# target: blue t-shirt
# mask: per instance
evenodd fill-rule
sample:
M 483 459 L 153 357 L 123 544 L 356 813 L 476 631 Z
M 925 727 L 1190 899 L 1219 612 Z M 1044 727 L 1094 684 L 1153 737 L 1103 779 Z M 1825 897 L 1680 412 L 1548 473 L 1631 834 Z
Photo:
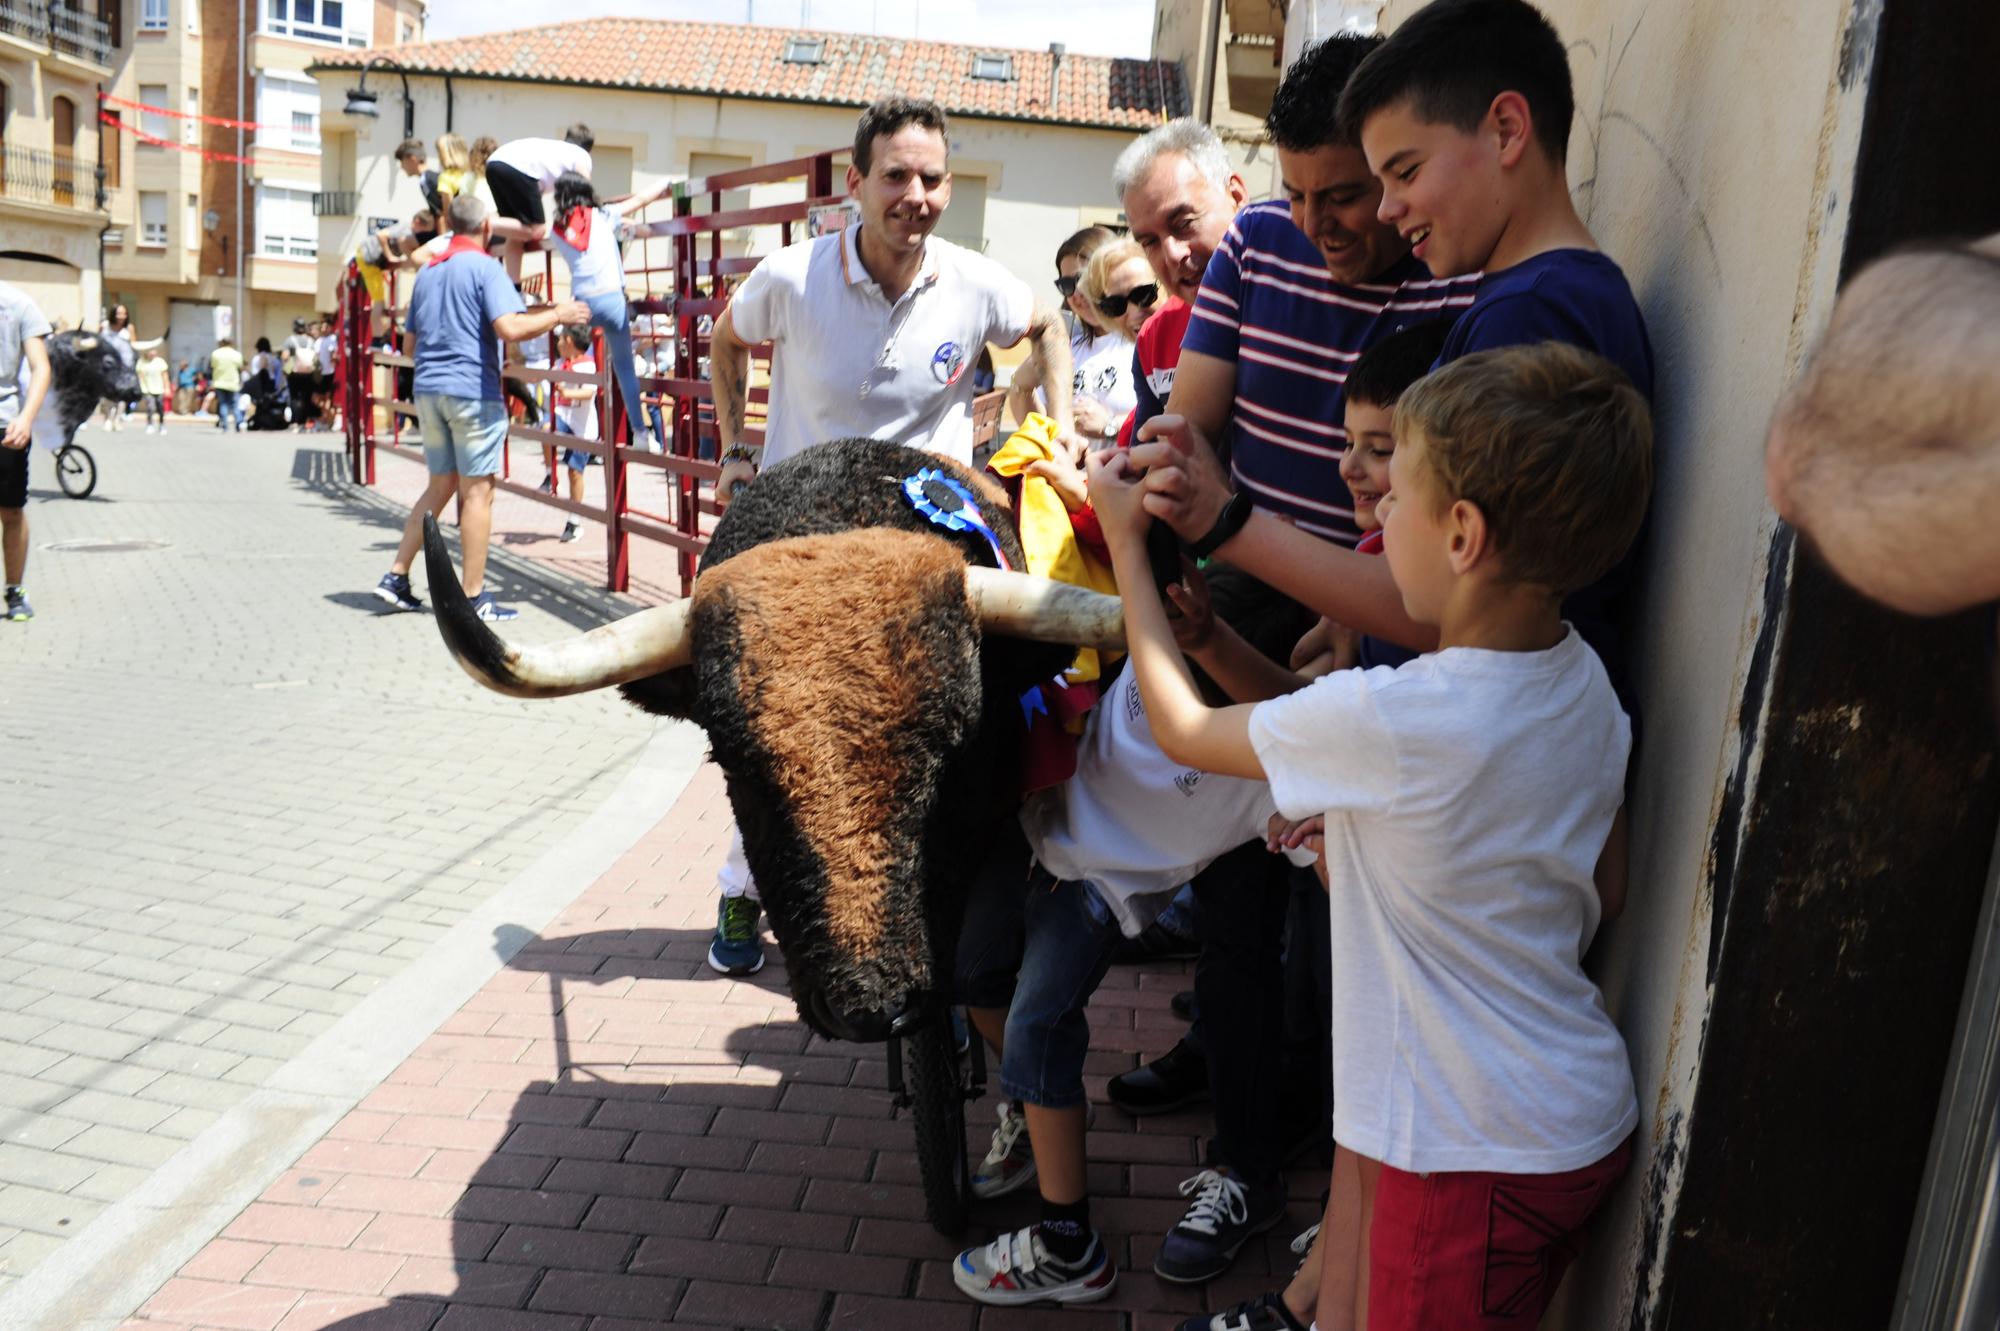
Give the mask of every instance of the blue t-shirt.
M 1650 402 L 1654 383 L 1653 354 L 1642 314 L 1620 267 L 1601 252 L 1561 248 L 1481 278 L 1475 302 L 1455 323 L 1434 368 L 1476 351 L 1550 341 L 1562 342 L 1595 352 L 1618 365 Z M 1599 655 L 1628 714 L 1637 717 L 1629 685 L 1629 668 L 1618 622 L 1632 582 L 1640 541 L 1605 577 L 1565 598 L 1563 614 Z M 1364 667 L 1402 664 L 1417 655 L 1396 644 L 1364 636 L 1360 658 Z
M 406 326 L 415 338 L 413 393 L 495 401 L 503 400 L 499 339 L 491 327 L 497 318 L 526 309 L 520 293 L 513 287 L 500 263 L 487 255 L 462 253 L 422 269 L 413 284 Z
M 1367 284 L 1335 283 L 1315 245 L 1294 225 L 1283 201 L 1252 204 L 1239 213 L 1207 268 L 1182 348 L 1236 364 L 1235 399 L 1223 446 L 1236 485 L 1250 493 L 1255 503 L 1318 535 L 1351 546 L 1359 539 L 1349 493 L 1337 470 L 1345 444 L 1342 391 L 1349 368 L 1370 345 L 1403 327 L 1445 316 L 1472 304 L 1478 278 L 1433 279 L 1420 261 L 1407 257 Z

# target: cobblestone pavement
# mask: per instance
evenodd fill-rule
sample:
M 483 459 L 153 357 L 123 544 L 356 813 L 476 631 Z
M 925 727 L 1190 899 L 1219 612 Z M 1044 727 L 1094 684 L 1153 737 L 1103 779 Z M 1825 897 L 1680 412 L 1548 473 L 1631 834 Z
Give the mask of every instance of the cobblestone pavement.
M 612 791 L 656 728 L 605 694 L 554 704 L 512 703 L 477 688 L 443 655 L 428 615 L 386 615 L 368 591 L 387 566 L 403 510 L 344 485 L 331 435 L 229 434 L 183 424 L 163 434 L 83 432 L 101 471 L 97 495 L 85 502 L 57 496 L 45 454 L 33 460 L 31 589 L 40 617 L 0 631 L 0 1292 L 131 1190 L 380 985 L 415 962 L 465 913 L 521 873 Z M 494 574 L 530 637 L 596 623 L 616 612 L 610 598 L 502 555 Z
M 1089 1142 L 1093 1213 L 1122 1272 L 1106 1302 L 1069 1308 L 982 1309 L 955 1291 L 948 1263 L 958 1246 L 924 1224 L 910 1125 L 891 1108 L 880 1047 L 820 1042 L 795 1017 L 778 955 L 751 981 L 714 977 L 702 962 L 714 916 L 713 878 L 729 824 L 719 773 L 704 766 L 672 810 L 394 1071 L 155 1292 L 122 1331 L 639 1331 L 660 1326 L 828 1331 L 1161 1331 L 1270 1287 L 1293 1269 L 1287 1241 L 1314 1219 L 1324 1171 L 1296 1171 L 1287 1221 L 1246 1247 L 1232 1272 L 1203 1289 L 1163 1285 L 1149 1271 L 1160 1237 L 1184 1211 L 1177 1185 L 1196 1170 L 1203 1111 L 1134 1120 L 1103 1103 L 1105 1080 L 1180 1037 L 1168 1001 L 1189 979 L 1183 966 L 1114 967 L 1089 1010 L 1093 1047 L 1085 1081 L 1099 1108 Z M 1033 1219 L 1033 1189 L 975 1207 L 969 1243 Z M 994 1101 L 970 1106 L 969 1144 L 983 1154 Z

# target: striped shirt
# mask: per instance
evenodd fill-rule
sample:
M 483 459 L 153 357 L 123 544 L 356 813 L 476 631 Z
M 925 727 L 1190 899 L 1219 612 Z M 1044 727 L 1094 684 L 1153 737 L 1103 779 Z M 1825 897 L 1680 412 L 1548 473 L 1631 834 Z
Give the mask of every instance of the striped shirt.
M 1370 283 L 1352 286 L 1333 281 L 1316 246 L 1293 225 L 1285 202 L 1251 204 L 1240 213 L 1208 265 L 1183 348 L 1237 364 L 1234 404 L 1223 444 L 1235 482 L 1258 504 L 1316 534 L 1352 546 L 1359 538 L 1349 494 L 1337 471 L 1344 446 L 1342 389 L 1351 364 L 1373 343 L 1406 326 L 1453 315 L 1473 303 L 1479 275 L 1434 280 L 1420 261 L 1405 257 Z

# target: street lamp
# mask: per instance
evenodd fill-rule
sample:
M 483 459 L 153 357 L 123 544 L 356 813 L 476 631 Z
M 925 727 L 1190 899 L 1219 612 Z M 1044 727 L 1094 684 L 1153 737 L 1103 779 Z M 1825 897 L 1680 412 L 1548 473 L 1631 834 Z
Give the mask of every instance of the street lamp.
M 414 109 L 406 73 L 401 65 L 390 57 L 378 55 L 371 58 L 364 64 L 358 85 L 346 93 L 345 113 L 373 119 L 379 115 L 377 94 L 366 89 L 367 74 L 378 65 L 395 69 L 402 83 L 404 106 L 403 134 L 405 139 L 414 138 Z

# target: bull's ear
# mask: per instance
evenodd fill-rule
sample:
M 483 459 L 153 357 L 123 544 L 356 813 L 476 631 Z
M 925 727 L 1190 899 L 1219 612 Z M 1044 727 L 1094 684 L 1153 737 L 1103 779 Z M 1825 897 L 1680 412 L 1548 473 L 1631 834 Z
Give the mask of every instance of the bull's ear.
M 651 714 L 680 719 L 695 719 L 694 708 L 696 699 L 695 674 L 691 666 L 682 666 L 618 686 L 618 691 L 628 702 Z
M 79 351 L 88 351 L 95 350 L 99 344 L 99 338 L 93 335 L 78 336 L 73 343 L 74 348 Z

